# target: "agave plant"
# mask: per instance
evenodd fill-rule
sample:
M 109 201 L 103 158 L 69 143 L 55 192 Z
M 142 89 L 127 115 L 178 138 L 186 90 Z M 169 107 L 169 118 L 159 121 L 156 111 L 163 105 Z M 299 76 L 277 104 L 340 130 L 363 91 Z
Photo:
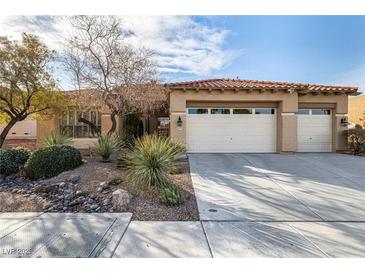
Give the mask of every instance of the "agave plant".
M 70 139 L 64 134 L 65 133 L 52 131 L 52 132 L 49 133 L 44 140 L 44 143 L 43 143 L 45 147 L 50 147 L 54 146 L 63 145 L 67 143 Z
M 116 136 L 101 136 L 98 140 L 98 141 L 95 147 L 95 152 L 101 156 L 103 161 L 110 161 L 110 156 L 115 152 L 119 150 L 123 147 L 124 142 L 123 139 Z
M 147 187 L 147 188 L 155 186 L 160 187 L 167 186 L 169 179 L 169 174 L 175 170 L 178 169 L 181 163 L 180 158 L 185 149 L 184 145 L 175 141 L 168 137 L 164 137 L 153 135 L 148 135 L 136 140 L 134 148 L 128 153 L 124 162 L 124 167 L 126 171 L 126 179 L 127 181 L 140 184 L 143 188 Z

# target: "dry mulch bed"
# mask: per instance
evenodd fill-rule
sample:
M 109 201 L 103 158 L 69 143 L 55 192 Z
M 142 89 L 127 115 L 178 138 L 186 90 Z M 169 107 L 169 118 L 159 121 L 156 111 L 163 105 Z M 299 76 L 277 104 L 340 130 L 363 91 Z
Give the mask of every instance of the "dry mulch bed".
M 181 173 L 172 175 L 172 179 L 173 183 L 181 188 L 184 196 L 184 203 L 178 206 L 166 206 L 159 203 L 157 192 L 143 195 L 136 195 L 133 186 L 126 184 L 122 187 L 134 195 L 130 204 L 130 210 L 133 214 L 133 220 L 147 220 L 151 221 L 156 220 L 167 220 L 184 221 L 199 220 L 199 215 L 195 196 L 194 189 L 192 184 L 188 162 L 184 161 Z
M 40 199 L 34 200 L 28 197 L 26 197 L 20 194 L 16 194 L 8 192 L 0 192 L 0 212 L 35 212 L 42 211 L 43 203 L 44 203 L 43 199 Z
M 123 189 L 129 192 L 132 197 L 130 203 L 123 211 L 132 212 L 134 220 L 148 220 L 161 221 L 165 220 L 184 221 L 198 220 L 199 216 L 193 187 L 190 175 L 189 166 L 187 161 L 183 163 L 183 167 L 180 173 L 172 175 L 172 182 L 183 189 L 184 203 L 178 206 L 167 206 L 159 203 L 157 193 L 152 190 L 143 194 L 136 190 L 136 186 L 123 182 L 123 174 L 115 159 L 111 162 L 107 163 L 101 162 L 99 157 L 96 156 L 92 157 L 84 157 L 86 163 L 76 169 L 65 172 L 53 178 L 46 180 L 46 184 L 58 184 L 63 183 L 67 185 L 59 188 L 61 192 L 54 195 L 66 196 L 61 190 L 71 188 L 74 194 L 77 190 L 82 193 L 86 200 L 93 199 L 92 205 L 97 204 L 94 208 L 88 207 L 83 207 L 81 202 L 79 205 L 62 207 L 63 199 L 61 204 L 51 208 L 45 207 L 46 204 L 54 204 L 54 198 L 46 200 L 48 196 L 35 194 L 33 190 L 38 185 L 45 182 L 31 182 L 23 181 L 24 185 L 32 185 L 32 187 L 22 187 L 21 182 L 15 187 L 19 190 L 13 192 L 9 189 L 0 186 L 0 212 L 19 212 L 40 211 L 45 210 L 53 212 L 118 212 L 120 211 L 105 201 L 111 200 L 112 192 L 117 189 Z M 106 190 L 100 191 L 100 183 L 113 181 Z M 70 182 L 70 177 L 79 177 L 76 183 Z M 15 181 L 22 181 L 21 178 L 14 178 Z

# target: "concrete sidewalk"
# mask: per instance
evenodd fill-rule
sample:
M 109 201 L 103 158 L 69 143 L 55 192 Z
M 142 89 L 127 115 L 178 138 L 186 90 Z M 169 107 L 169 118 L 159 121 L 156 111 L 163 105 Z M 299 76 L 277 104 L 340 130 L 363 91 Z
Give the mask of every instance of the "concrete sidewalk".
M 110 258 L 143 257 L 195 257 L 274 257 L 365 257 L 365 222 L 251 222 L 241 221 L 151 222 L 131 221 L 131 213 L 97 213 L 93 214 L 69 213 L 1 213 L 0 218 L 0 258 L 19 257 L 102 257 Z
M 38 258 L 43 257 L 111 257 L 115 250 L 131 219 L 132 214 L 128 213 L 92 213 L 94 214 L 72 213 L 0 213 L 0 257 L 34 257 Z

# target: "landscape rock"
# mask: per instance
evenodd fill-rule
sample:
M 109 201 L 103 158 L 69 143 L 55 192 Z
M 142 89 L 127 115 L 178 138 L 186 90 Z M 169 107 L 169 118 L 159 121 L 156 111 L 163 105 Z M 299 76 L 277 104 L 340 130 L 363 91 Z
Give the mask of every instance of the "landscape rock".
M 111 198 L 105 198 L 103 201 L 103 205 L 105 206 L 111 203 Z
M 122 189 L 118 189 L 112 193 L 112 201 L 115 206 L 119 209 L 121 209 L 125 207 L 129 204 L 131 197 L 131 195 L 126 191 Z
M 98 205 L 96 204 L 92 204 L 90 207 L 90 209 L 94 210 L 98 208 Z
M 83 190 L 79 190 L 76 184 L 71 183 L 71 179 L 75 182 L 80 180 L 80 176 L 76 175 L 77 176 L 71 176 L 66 179 L 58 181 L 50 179 L 43 179 L 32 181 L 24 177 L 18 177 L 11 176 L 3 177 L 0 186 L 0 190 L 24 197 L 40 204 L 41 210 L 47 212 L 114 212 L 119 207 L 115 206 L 112 200 L 112 191 L 110 187 L 110 181 L 94 182 L 100 188 L 98 193 L 96 192 L 84 192 Z M 118 204 L 122 205 L 128 202 L 127 198 L 123 196 Z
M 39 185 L 35 187 L 35 192 L 38 193 L 50 193 L 57 192 L 58 188 L 59 187 L 55 184 L 41 184 L 43 185 Z
M 114 178 L 109 181 L 109 185 L 118 185 L 122 183 L 123 182 L 121 178 Z
M 75 184 L 76 183 L 78 183 L 81 178 L 80 175 L 72 175 L 69 177 L 69 181 Z
M 109 182 L 103 181 L 105 182 L 100 183 L 99 186 L 103 189 L 107 188 L 108 186 L 109 188 Z
M 74 206 L 78 204 L 79 204 L 79 200 L 76 199 L 76 200 L 71 201 L 69 204 L 69 206 Z
M 43 206 L 43 210 L 45 210 L 51 207 L 52 204 L 50 202 L 46 202 Z

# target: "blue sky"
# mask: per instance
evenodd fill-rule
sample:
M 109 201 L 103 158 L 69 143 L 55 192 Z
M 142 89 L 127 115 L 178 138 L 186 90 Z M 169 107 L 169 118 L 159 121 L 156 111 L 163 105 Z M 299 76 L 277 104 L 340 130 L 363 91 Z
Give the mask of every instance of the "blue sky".
M 129 42 L 135 45 L 150 48 L 157 53 L 155 57 L 161 73 L 161 79 L 165 81 L 178 81 L 222 77 L 246 79 L 269 80 L 316 83 L 340 85 L 356 85 L 365 91 L 365 16 L 157 16 L 140 17 L 136 16 L 120 16 L 125 27 L 134 31 L 136 35 Z M 0 18 L 0 35 L 6 35 L 16 39 L 24 30 L 41 36 L 48 45 L 56 50 L 63 38 L 68 35 L 71 30 L 66 17 L 56 16 L 6 16 Z M 60 74 L 58 78 L 63 88 L 70 88 L 67 78 Z
M 220 16 L 222 17 L 195 18 L 195 20 L 204 22 L 218 28 L 228 29 L 230 33 L 226 39 L 222 49 L 239 51 L 230 64 L 218 71 L 211 73 L 210 77 L 232 77 L 286 81 L 310 82 L 328 84 L 344 84 L 365 86 L 365 16 L 344 16 Z

